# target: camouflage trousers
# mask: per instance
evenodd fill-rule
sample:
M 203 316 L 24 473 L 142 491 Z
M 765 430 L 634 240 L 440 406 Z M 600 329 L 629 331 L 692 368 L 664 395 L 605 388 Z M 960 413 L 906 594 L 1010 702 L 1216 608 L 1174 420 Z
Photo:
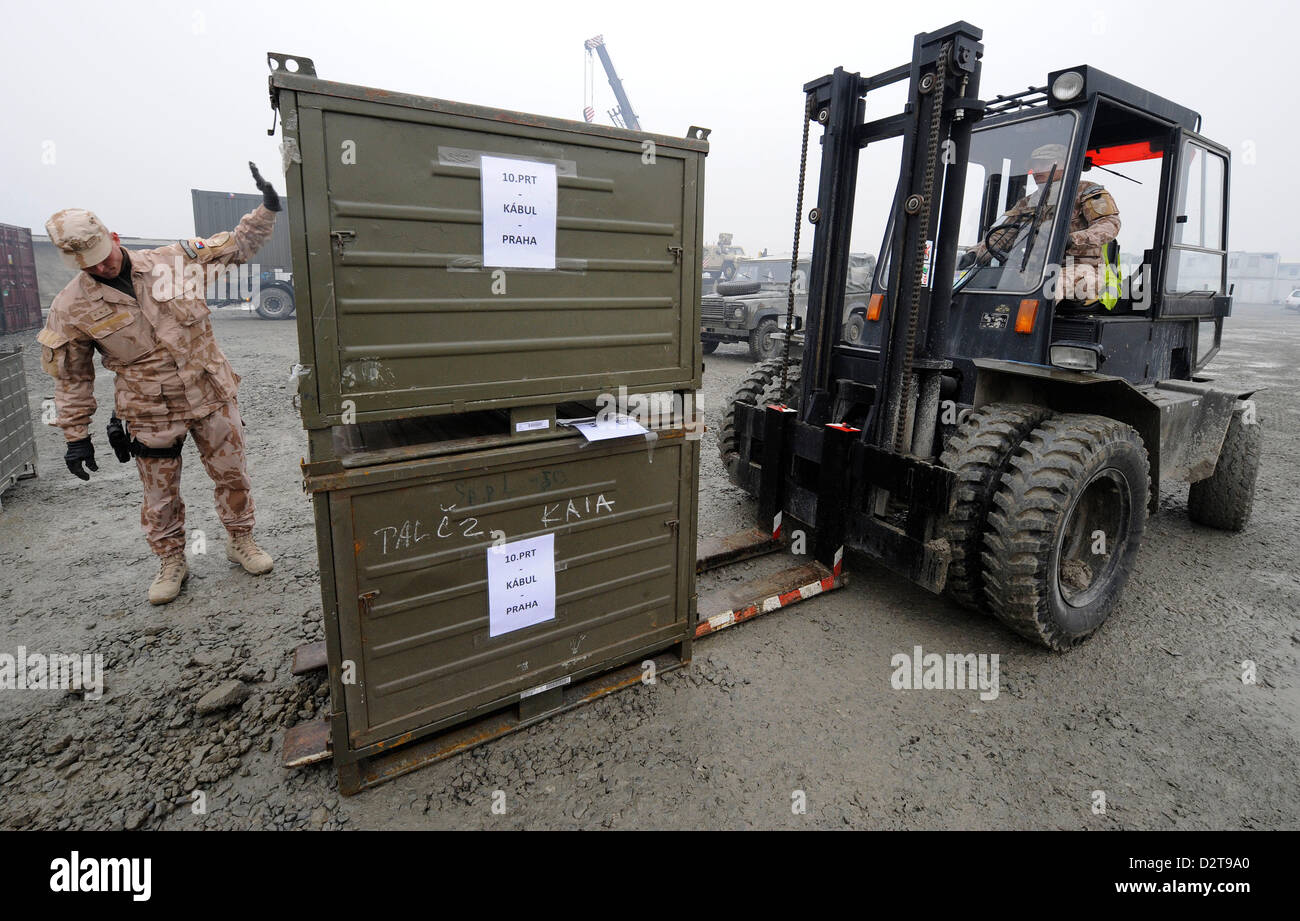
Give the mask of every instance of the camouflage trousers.
M 1099 298 L 1103 277 L 1102 269 L 1098 266 L 1087 263 L 1073 262 L 1062 267 L 1060 286 L 1061 294 L 1066 299 L 1083 303 Z
M 219 519 L 230 534 L 250 531 L 254 524 L 254 503 L 247 469 L 242 420 L 236 402 L 232 401 L 199 418 L 154 422 L 128 422 L 130 435 L 150 448 L 169 448 L 188 432 L 192 437 L 206 471 L 214 484 L 214 500 Z M 161 557 L 183 551 L 186 543 L 185 506 L 180 493 L 182 458 L 135 457 L 143 488 L 141 526 L 154 553 Z

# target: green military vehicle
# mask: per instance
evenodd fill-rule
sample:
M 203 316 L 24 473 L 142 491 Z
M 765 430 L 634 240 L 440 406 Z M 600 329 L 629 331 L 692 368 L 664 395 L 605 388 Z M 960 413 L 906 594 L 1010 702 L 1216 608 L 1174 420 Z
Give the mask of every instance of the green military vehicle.
M 701 337 L 705 355 L 714 352 L 721 343 L 748 343 L 752 361 L 761 362 L 776 358 L 783 348 L 778 333 L 783 326 L 788 309 L 791 263 L 791 256 L 774 256 L 738 260 L 736 273 L 732 281 L 718 282 L 713 293 L 701 298 Z M 870 254 L 853 254 L 850 258 L 850 269 L 846 291 L 849 302 L 859 307 L 858 314 L 864 316 L 876 259 Z M 798 329 L 806 312 L 809 259 L 800 259 L 794 282 L 794 326 Z M 853 298 L 855 291 L 862 297 Z
M 732 280 L 717 283 L 713 293 L 701 298 L 701 337 L 705 354 L 710 354 L 722 343 L 747 343 L 753 361 L 762 361 L 777 357 L 781 344 L 774 336 L 788 310 L 788 289 L 791 279 L 791 257 L 785 256 L 738 259 Z M 802 317 L 806 310 L 809 261 L 805 259 L 799 261 L 795 283 L 795 317 Z

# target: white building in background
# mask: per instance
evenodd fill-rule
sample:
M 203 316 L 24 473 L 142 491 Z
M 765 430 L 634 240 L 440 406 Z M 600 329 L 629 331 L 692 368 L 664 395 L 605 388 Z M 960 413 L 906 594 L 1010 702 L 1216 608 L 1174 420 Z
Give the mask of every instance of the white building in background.
M 1233 251 L 1228 254 L 1228 281 L 1236 303 L 1270 304 L 1274 302 L 1280 259 L 1279 253 Z
M 1300 263 L 1279 263 L 1277 274 L 1274 285 L 1272 301 L 1276 303 L 1284 303 L 1286 298 L 1292 291 L 1300 289 Z

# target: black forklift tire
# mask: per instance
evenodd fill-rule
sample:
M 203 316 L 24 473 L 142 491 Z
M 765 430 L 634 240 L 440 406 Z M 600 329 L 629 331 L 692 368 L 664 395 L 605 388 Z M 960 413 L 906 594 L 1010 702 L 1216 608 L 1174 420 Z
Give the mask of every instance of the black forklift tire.
M 774 359 L 779 356 L 782 343 L 773 337 L 778 327 L 775 318 L 769 317 L 760 322 L 751 332 L 749 336 L 749 348 L 751 359 L 757 362 L 764 362 Z
M 992 613 L 1018 633 L 1056 651 L 1066 651 L 1096 632 L 1115 608 L 1134 565 L 1146 523 L 1150 486 L 1148 454 L 1138 433 L 1128 425 L 1098 415 L 1068 414 L 1047 419 L 1030 433 L 1012 459 L 989 513 L 983 560 L 985 597 Z
M 1251 514 L 1262 450 L 1262 429 L 1258 420 L 1246 424 L 1242 413 L 1238 412 L 1230 420 L 1214 473 L 1210 477 L 1191 484 L 1188 499 L 1188 516 L 1196 523 L 1223 530 L 1239 531 L 1244 528 Z
M 798 359 L 791 359 L 787 372 L 787 385 L 784 395 L 786 399 L 781 400 L 781 360 L 778 358 L 763 362 L 756 367 L 732 395 L 725 408 L 718 434 L 718 443 L 720 458 L 731 482 L 738 486 L 739 453 L 736 441 L 735 426 L 735 403 L 739 402 L 751 405 L 764 405 L 775 402 L 783 402 L 797 409 L 801 367 Z
M 273 286 L 262 289 L 259 295 L 256 311 L 262 318 L 270 320 L 281 320 L 290 318 L 294 312 L 294 297 L 290 292 L 278 286 Z
M 714 353 L 720 344 L 719 340 L 702 340 L 703 355 L 708 355 Z
M 1029 404 L 990 404 L 972 410 L 962 421 L 945 446 L 939 462 L 957 475 L 955 508 L 943 521 L 940 534 L 947 539 L 951 553 L 944 594 L 968 608 L 988 612 L 984 595 L 982 557 L 988 515 L 993 499 L 1016 451 L 1031 431 L 1052 414 L 1049 409 Z

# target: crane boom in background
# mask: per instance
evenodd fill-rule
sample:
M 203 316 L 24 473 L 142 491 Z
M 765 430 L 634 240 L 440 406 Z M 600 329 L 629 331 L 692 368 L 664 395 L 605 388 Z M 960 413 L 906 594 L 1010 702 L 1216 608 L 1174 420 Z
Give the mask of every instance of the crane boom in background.
M 605 46 L 603 36 L 596 36 L 585 41 L 584 46 L 587 52 L 586 89 L 584 112 L 584 118 L 589 123 L 594 121 L 595 111 L 593 104 L 592 51 L 596 52 L 606 73 L 617 103 L 616 107 L 607 111 L 611 121 L 617 126 L 635 130 L 641 130 L 641 126 L 628 97 Z

